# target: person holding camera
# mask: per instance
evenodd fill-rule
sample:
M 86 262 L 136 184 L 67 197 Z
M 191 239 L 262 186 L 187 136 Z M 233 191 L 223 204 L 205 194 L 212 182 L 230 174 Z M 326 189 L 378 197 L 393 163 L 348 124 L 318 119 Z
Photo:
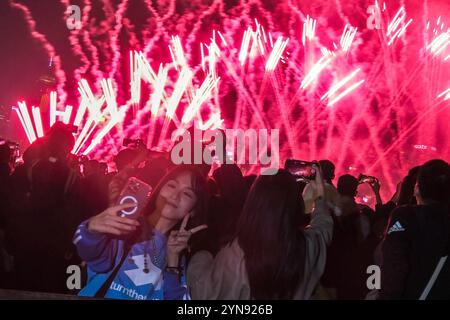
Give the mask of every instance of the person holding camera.
M 188 288 L 193 299 L 309 299 L 313 292 L 325 267 L 326 255 L 326 247 L 331 242 L 333 223 L 325 199 L 324 185 L 319 168 L 315 167 L 317 171 L 316 179 L 311 183 L 319 195 L 310 224 L 304 231 L 300 227 L 300 217 L 304 209 L 302 200 L 299 196 L 299 186 L 293 175 L 283 169 L 274 175 L 265 175 L 258 177 L 253 185 L 247 198 L 237 226 L 237 236 L 214 257 L 208 251 L 202 251 L 193 256 L 188 267 Z M 178 283 L 179 291 L 184 288 Z
M 184 165 L 175 167 L 160 182 L 153 191 L 147 204 L 139 214 L 137 219 L 126 217 L 122 213 L 135 207 L 135 203 L 126 203 L 112 206 L 81 224 L 74 236 L 74 242 L 82 259 L 88 264 L 88 284 L 79 292 L 81 296 L 104 298 L 146 300 L 163 299 L 171 299 L 178 294 L 171 290 L 170 282 L 185 283 L 186 264 L 189 257 L 188 249 L 194 254 L 201 238 L 200 231 L 206 228 L 202 223 L 206 214 L 208 197 L 205 179 L 197 169 L 191 166 Z M 184 294 L 185 300 L 189 296 Z
M 331 161 L 327 160 L 320 160 L 319 163 L 323 173 L 324 184 L 326 197 L 328 202 L 328 205 L 336 217 L 341 214 L 340 202 L 340 198 L 339 194 L 337 190 L 333 184 L 333 180 L 335 177 L 335 166 Z M 315 189 L 308 183 L 305 187 L 302 194 L 305 204 L 305 210 L 306 214 L 310 214 L 313 210 L 315 201 L 318 196 Z
M 360 180 L 350 174 L 346 174 L 338 178 L 337 190 L 340 196 L 340 208 L 342 212 L 341 216 L 333 215 L 334 221 L 333 239 L 328 251 L 327 261 L 324 275 L 321 280 L 321 284 L 324 289 L 327 298 L 343 300 L 359 300 L 364 298 L 368 291 L 366 284 L 366 268 L 373 263 L 373 254 L 376 245 L 371 240 L 371 231 L 370 216 L 374 214 L 369 207 L 356 203 L 355 198 Z

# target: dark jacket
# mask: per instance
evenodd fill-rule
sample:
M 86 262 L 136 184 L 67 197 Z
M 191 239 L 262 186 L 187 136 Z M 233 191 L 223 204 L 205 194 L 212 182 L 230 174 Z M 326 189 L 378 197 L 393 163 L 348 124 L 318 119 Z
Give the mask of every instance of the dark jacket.
M 382 246 L 381 288 L 380 293 L 380 299 L 418 299 L 429 281 L 441 257 L 448 255 L 450 234 L 450 221 L 448 208 L 441 207 L 437 205 L 423 205 L 421 206 L 403 206 L 395 209 L 392 213 Z M 448 283 L 449 263 L 447 262 L 444 266 L 438 279 L 428 298 L 449 298 L 450 283 Z

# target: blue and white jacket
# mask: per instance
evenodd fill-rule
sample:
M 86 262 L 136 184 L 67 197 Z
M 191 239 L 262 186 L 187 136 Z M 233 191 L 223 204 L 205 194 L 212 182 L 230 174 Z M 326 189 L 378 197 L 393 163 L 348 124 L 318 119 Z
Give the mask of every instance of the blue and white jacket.
M 182 262 L 182 272 L 181 281 L 184 285 L 180 288 L 178 276 L 164 271 L 166 264 L 166 249 L 167 237 L 147 225 L 145 229 L 147 235 L 133 245 L 105 295 L 105 298 L 120 299 L 149 300 L 176 299 L 188 299 L 186 292 L 185 264 Z M 80 292 L 79 296 L 93 297 L 107 280 L 115 268 L 120 262 L 126 248 L 125 241 L 102 234 L 92 233 L 87 228 L 87 220 L 78 227 L 73 239 L 79 255 L 87 263 L 88 283 Z M 148 264 L 145 269 L 145 260 Z M 149 272 L 143 272 L 147 268 Z

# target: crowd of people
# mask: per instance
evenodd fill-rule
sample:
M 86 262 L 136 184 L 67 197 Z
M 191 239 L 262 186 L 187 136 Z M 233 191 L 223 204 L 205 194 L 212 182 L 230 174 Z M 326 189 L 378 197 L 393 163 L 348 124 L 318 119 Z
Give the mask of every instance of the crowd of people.
M 88 297 L 126 299 L 370 299 L 450 299 L 450 267 L 447 259 L 450 249 L 450 165 L 443 160 L 433 160 L 411 169 L 389 201 L 383 203 L 380 193 L 381 186 L 377 179 L 369 181 L 377 201 L 374 209 L 355 201 L 361 179 L 348 174 L 339 177 L 335 186 L 335 167 L 330 160 L 322 160 L 315 164 L 316 177 L 307 183 L 282 168 L 275 175 L 244 176 L 237 164 L 223 164 L 214 170 L 208 165 L 173 165 L 166 154 L 149 151 L 141 147 L 124 148 L 113 158 L 118 172 L 109 173 L 106 164 L 70 154 L 74 144 L 73 133 L 58 121 L 44 137 L 37 140 L 24 151 L 22 164 L 13 163 L 12 150 L 6 142 L 0 147 L 0 288 L 28 291 L 63 293 Z M 135 207 L 135 203 L 118 203 L 118 197 L 131 176 L 151 186 L 152 192 L 136 219 L 120 213 Z M 67 286 L 67 267 L 78 265 L 83 272 L 82 287 L 77 290 Z M 369 285 L 369 266 L 379 267 L 379 285 Z

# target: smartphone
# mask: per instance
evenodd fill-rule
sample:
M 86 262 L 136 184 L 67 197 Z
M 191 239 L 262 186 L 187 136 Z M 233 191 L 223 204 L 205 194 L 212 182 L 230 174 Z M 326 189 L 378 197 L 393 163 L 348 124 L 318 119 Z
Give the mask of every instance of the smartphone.
M 378 179 L 375 177 L 367 175 L 361 174 L 360 174 L 358 178 L 359 185 L 360 184 L 366 183 L 370 184 L 379 183 Z
M 302 180 L 306 180 L 310 181 L 315 179 L 316 174 L 316 170 L 313 166 L 317 163 L 305 161 L 293 159 L 287 159 L 285 162 L 285 169 L 288 171 L 298 179 Z
M 121 210 L 119 214 L 121 217 L 125 217 L 133 219 L 137 219 L 141 213 L 141 212 L 146 206 L 149 200 L 152 189 L 150 185 L 142 181 L 135 177 L 130 177 L 122 190 L 118 199 L 118 204 L 136 203 L 137 205 L 134 207 Z

